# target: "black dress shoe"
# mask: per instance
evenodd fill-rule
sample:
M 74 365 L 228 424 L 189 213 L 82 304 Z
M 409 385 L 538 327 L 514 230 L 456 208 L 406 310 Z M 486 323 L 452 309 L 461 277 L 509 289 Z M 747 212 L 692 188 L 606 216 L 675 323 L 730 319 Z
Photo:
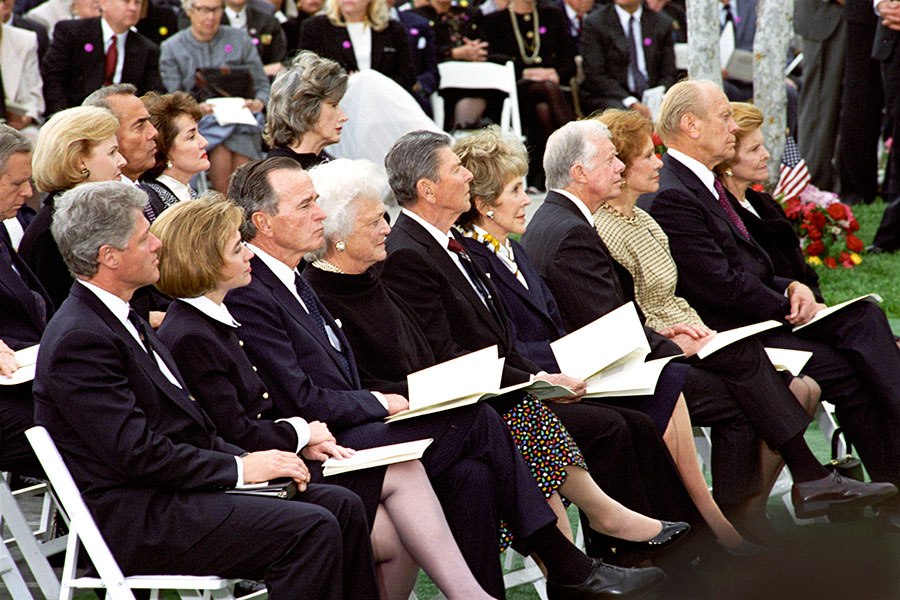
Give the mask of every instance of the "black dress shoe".
M 578 585 L 563 585 L 547 581 L 547 600 L 598 600 L 609 599 L 621 600 L 638 598 L 653 590 L 666 580 L 666 574 L 660 569 L 655 567 L 641 568 L 625 568 L 609 565 L 595 559 L 593 569 L 586 581 Z
M 601 534 L 610 545 L 620 551 L 643 552 L 653 552 L 670 548 L 675 543 L 681 539 L 684 535 L 690 531 L 690 525 L 685 522 L 676 522 L 660 521 L 662 525 L 661 532 L 649 540 L 643 541 L 635 541 L 625 540 Z
M 763 555 L 768 553 L 768 548 L 751 542 L 745 538 L 744 538 L 739 546 L 735 548 L 729 548 L 721 545 L 723 551 L 732 556 L 742 558 L 749 558 Z
M 865 249 L 868 254 L 880 254 L 891 253 L 892 251 L 873 244 L 865 247 Z
M 800 518 L 814 518 L 835 510 L 860 508 L 883 501 L 897 493 L 897 488 L 893 484 L 881 482 L 866 483 L 842 477 L 835 472 L 826 477 L 813 481 L 794 484 L 791 494 L 796 516 Z

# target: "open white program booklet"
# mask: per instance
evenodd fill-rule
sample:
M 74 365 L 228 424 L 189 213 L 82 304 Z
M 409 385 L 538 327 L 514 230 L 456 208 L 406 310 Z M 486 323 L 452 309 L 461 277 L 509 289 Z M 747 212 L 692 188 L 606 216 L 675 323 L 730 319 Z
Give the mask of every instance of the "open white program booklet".
M 418 459 L 422 457 L 426 449 L 432 443 L 433 437 L 419 440 L 360 450 L 357 450 L 353 456 L 345 459 L 339 459 L 332 457 L 323 462 L 323 476 L 328 476 L 358 470 L 381 466 Z
M 20 367 L 8 378 L 0 376 L 0 385 L 16 385 L 33 380 L 35 376 L 36 362 L 39 348 L 38 344 L 15 352 L 16 359 Z

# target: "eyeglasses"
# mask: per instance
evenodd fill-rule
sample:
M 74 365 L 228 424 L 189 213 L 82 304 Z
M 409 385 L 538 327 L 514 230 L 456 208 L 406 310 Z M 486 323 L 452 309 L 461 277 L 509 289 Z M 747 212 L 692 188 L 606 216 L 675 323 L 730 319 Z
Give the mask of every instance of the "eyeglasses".
M 224 10 L 222 6 L 213 7 L 193 6 L 191 10 L 201 15 L 210 15 L 219 13 Z

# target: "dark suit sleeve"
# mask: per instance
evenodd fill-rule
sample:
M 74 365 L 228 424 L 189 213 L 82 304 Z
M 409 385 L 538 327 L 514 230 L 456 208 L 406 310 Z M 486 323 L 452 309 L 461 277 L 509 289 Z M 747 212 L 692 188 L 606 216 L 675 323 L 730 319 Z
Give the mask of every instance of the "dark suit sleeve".
M 672 255 L 679 269 L 679 286 L 684 286 L 691 296 L 710 306 L 726 306 L 752 321 L 771 319 L 781 320 L 790 312 L 790 301 L 782 294 L 789 281 L 782 278 L 775 278 L 774 289 L 767 286 L 755 275 L 733 268 L 723 250 L 719 245 L 702 208 L 697 205 L 696 199 L 677 189 L 667 189 L 658 193 L 654 201 L 652 214 L 669 238 Z
M 324 51 L 324 26 L 325 21 L 314 17 L 305 20 L 300 27 L 300 31 L 298 49 L 310 50 L 323 57 L 329 57 Z
M 246 412 L 231 379 L 239 374 L 228 371 L 231 361 L 227 351 L 212 336 L 189 333 L 178 337 L 170 350 L 184 375 L 186 383 L 214 423 L 221 437 L 251 452 L 272 449 L 296 452 L 298 440 L 295 429 L 288 422 L 275 422 L 271 420 L 252 419 Z
M 291 317 L 283 312 L 279 305 L 260 294 L 231 294 L 227 298 L 227 306 L 241 323 L 241 337 L 247 343 L 244 347 L 251 359 L 259 368 L 259 374 L 270 394 L 278 412 L 284 416 L 300 416 L 308 421 L 317 420 L 325 422 L 336 430 L 355 425 L 382 419 L 388 415 L 387 411 L 370 391 L 328 389 L 317 386 L 311 377 L 306 374 L 300 366 L 303 362 L 302 357 L 298 356 L 291 335 L 284 325 Z
M 382 280 L 388 287 L 401 296 L 412 309 L 432 348 L 444 354 L 459 356 L 471 352 L 455 342 L 449 320 L 453 317 L 442 306 L 442 288 L 440 275 L 427 265 L 420 254 L 413 250 L 405 248 L 398 248 L 390 252 L 382 272 Z M 507 356 L 504 365 L 502 385 L 507 386 L 530 380 L 531 375 L 540 371 L 539 367 L 513 349 Z
M 391 34 L 391 44 L 395 49 L 396 53 L 392 61 L 394 73 L 384 73 L 392 78 L 405 89 L 411 92 L 416 83 L 415 61 L 408 34 L 405 28 L 399 21 L 391 20 L 389 23 L 388 28 Z
M 104 457 L 105 466 L 118 472 L 123 481 L 129 480 L 145 486 L 190 489 L 234 487 L 237 480 L 237 467 L 233 451 L 240 450 L 219 440 L 213 445 L 224 451 L 207 450 L 188 444 L 176 443 L 170 438 L 156 433 L 148 427 L 147 417 L 136 403 L 123 350 L 108 334 L 88 329 L 72 329 L 64 334 L 50 351 L 48 364 L 39 366 L 39 371 L 62 375 L 42 378 L 41 383 L 46 395 L 55 400 L 54 406 L 96 457 Z
M 43 82 L 43 93 L 46 105 L 45 115 L 49 116 L 58 111 L 67 108 L 65 85 L 67 75 L 73 67 L 71 62 L 74 57 L 74 49 L 75 40 L 72 29 L 61 23 L 54 28 L 54 35 L 48 49 L 41 62 L 41 74 Z
M 159 69 L 160 49 L 158 45 L 147 40 L 142 40 L 146 46 L 147 57 L 146 68 L 142 81 L 133 83 L 139 88 L 139 93 L 143 94 L 151 91 L 155 91 L 162 94 L 166 93 L 166 88 L 162 82 Z

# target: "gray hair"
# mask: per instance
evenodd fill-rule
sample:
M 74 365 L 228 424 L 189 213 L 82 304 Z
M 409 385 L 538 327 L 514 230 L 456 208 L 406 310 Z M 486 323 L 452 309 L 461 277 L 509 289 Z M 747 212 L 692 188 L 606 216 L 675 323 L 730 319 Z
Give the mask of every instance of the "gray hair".
M 322 102 L 339 102 L 346 92 L 348 83 L 348 74 L 336 61 L 321 57 L 310 51 L 302 51 L 290 61 L 277 76 L 271 87 L 263 138 L 271 147 L 284 146 L 297 142 L 309 131 L 315 127 L 321 113 Z
M 94 106 L 107 109 L 116 114 L 108 100 L 109 97 L 115 95 L 132 95 L 137 96 L 138 91 L 137 87 L 129 83 L 118 83 L 99 88 L 86 97 L 82 102 L 82 106 Z
M 697 80 L 682 80 L 670 87 L 664 97 L 660 110 L 660 114 L 656 126 L 657 132 L 664 142 L 680 132 L 680 125 L 682 117 L 688 113 L 692 113 L 702 118 L 706 118 L 708 111 L 708 100 L 705 93 L 710 86 L 719 89 L 712 81 L 699 79 Z
M 351 235 L 354 231 L 354 223 L 361 207 L 359 199 L 383 199 L 387 189 L 387 179 L 373 162 L 366 160 L 337 159 L 314 167 L 308 173 L 319 196 L 318 203 L 328 217 L 324 222 L 324 234 L 327 241 L 332 241 Z M 327 245 L 305 255 L 306 260 L 311 261 L 324 257 L 327 249 Z
M 181 0 L 182 9 L 186 12 L 192 9 L 196 1 L 197 0 Z M 220 0 L 223 7 L 225 4 L 225 0 Z
M 147 195 L 138 188 L 118 181 L 105 181 L 82 184 L 64 193 L 55 200 L 51 231 L 61 254 L 73 277 L 89 279 L 96 275 L 99 267 L 98 254 L 100 247 L 107 244 L 124 250 L 136 226 L 136 221 L 148 200 Z
M 563 188 L 571 184 L 571 168 L 576 164 L 586 165 L 599 151 L 595 144 L 590 143 L 591 138 L 595 136 L 610 137 L 610 132 L 606 125 L 594 119 L 586 119 L 568 123 L 557 130 L 548 138 L 543 160 L 547 189 L 554 189 Z
M 418 130 L 406 134 L 397 140 L 385 156 L 384 163 L 388 176 L 390 187 L 398 204 L 402 207 L 413 205 L 418 199 L 417 184 L 420 179 L 425 178 L 437 181 L 439 176 L 438 151 L 443 147 L 450 147 L 451 140 L 447 134 L 424 130 Z
M 282 169 L 295 170 L 303 170 L 300 164 L 292 158 L 282 157 L 277 157 L 252 161 L 241 166 L 232 175 L 226 196 L 243 209 L 243 221 L 240 228 L 243 241 L 251 241 L 257 236 L 257 230 L 252 221 L 252 215 L 257 212 L 274 215 L 278 213 L 278 198 L 269 180 L 269 174 L 274 171 Z
M 21 153 L 28 153 L 32 152 L 33 146 L 30 140 L 21 133 L 8 125 L 0 124 L 0 175 L 5 173 L 8 159 L 14 154 Z

